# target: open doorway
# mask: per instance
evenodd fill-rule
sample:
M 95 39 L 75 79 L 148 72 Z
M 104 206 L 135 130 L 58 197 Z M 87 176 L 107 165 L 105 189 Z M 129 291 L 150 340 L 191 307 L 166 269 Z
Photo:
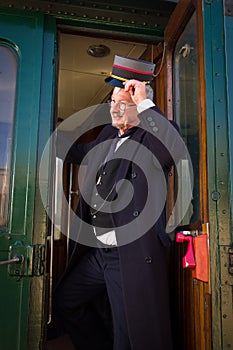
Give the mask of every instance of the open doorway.
M 154 51 L 154 44 L 114 39 L 104 37 L 90 36 L 60 30 L 58 33 L 58 71 L 56 114 L 57 118 L 57 126 L 66 121 L 75 114 L 83 118 L 86 110 L 88 116 L 88 108 L 105 103 L 110 97 L 112 89 L 110 85 L 106 84 L 104 80 L 111 70 L 115 55 L 144 59 L 149 61 L 153 61 Z M 55 177 L 53 200 L 53 206 L 55 213 L 55 224 L 51 231 L 50 244 L 52 248 L 52 264 L 50 267 L 50 292 L 51 294 L 67 265 L 69 256 L 73 247 L 72 240 L 70 240 L 69 233 L 71 223 L 69 210 L 65 204 L 62 193 L 64 191 L 65 197 L 69 208 L 75 212 L 79 199 L 80 171 L 85 177 L 85 166 L 79 166 L 56 158 Z M 78 137 L 79 142 L 86 143 L 96 138 L 102 127 L 98 127 Z M 52 322 L 52 313 L 49 318 L 49 322 Z M 53 349 L 52 345 L 48 349 Z
M 144 59 L 149 61 L 153 59 L 154 53 L 154 45 L 141 42 L 129 41 L 96 36 L 89 36 L 61 30 L 58 33 L 58 73 L 57 96 L 57 104 L 56 108 L 57 122 L 59 124 L 76 114 L 83 118 L 86 110 L 88 116 L 88 108 L 94 106 L 105 103 L 109 99 L 112 89 L 110 85 L 106 84 L 104 80 L 111 70 L 115 55 Z M 85 169 L 74 164 L 63 162 L 57 158 L 56 163 L 55 189 L 53 198 L 56 221 L 56 226 L 53 233 L 53 286 L 54 287 L 59 277 L 65 269 L 70 251 L 70 244 L 69 233 L 70 221 L 69 214 L 62 201 L 62 195 L 61 191 L 63 191 L 71 209 L 75 212 L 79 198 L 78 172 L 82 171 L 85 177 Z M 91 141 L 97 136 L 101 129 L 97 127 L 81 136 L 81 142 L 84 143 Z

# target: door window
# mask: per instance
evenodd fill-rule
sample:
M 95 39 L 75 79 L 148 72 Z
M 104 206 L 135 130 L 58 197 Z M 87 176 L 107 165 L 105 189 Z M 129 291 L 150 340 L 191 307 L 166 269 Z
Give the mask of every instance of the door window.
M 17 63 L 16 56 L 12 50 L 7 47 L 0 44 L 0 226 L 6 226 L 7 222 L 9 196 L 10 174 L 10 169 L 12 149 L 12 143 L 13 127 L 15 103 L 16 87 Z
M 193 183 L 193 198 L 187 213 L 182 222 L 181 225 L 186 225 L 192 223 L 197 222 L 200 216 L 200 208 L 199 203 L 200 199 L 199 182 L 199 145 L 198 122 L 198 65 L 196 45 L 196 26 L 195 11 L 176 44 L 173 59 L 174 75 L 173 77 L 174 85 L 173 89 L 174 93 L 174 117 L 180 128 L 181 134 L 189 152 L 191 158 L 194 176 Z M 180 180 L 184 183 L 188 177 L 187 175 L 190 170 L 187 163 L 183 162 L 181 172 L 183 178 Z

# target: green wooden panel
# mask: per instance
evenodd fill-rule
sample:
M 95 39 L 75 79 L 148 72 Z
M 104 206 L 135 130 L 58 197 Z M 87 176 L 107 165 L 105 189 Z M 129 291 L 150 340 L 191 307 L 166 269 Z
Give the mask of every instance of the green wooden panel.
M 37 166 L 37 176 L 38 176 L 41 157 L 45 146 L 53 130 L 53 110 L 54 79 L 56 71 L 56 54 L 54 45 L 56 30 L 56 20 L 50 16 L 45 16 L 44 31 L 43 54 L 40 107 L 39 128 Z M 45 291 L 48 286 L 49 281 L 46 274 L 42 276 L 31 277 L 30 283 L 31 282 L 30 305 L 29 312 L 28 345 L 27 350 L 42 349 L 45 342 L 45 336 L 48 317 L 47 312 L 49 303 L 48 296 Z M 40 194 L 40 184 L 37 177 L 36 186 L 35 199 L 34 227 L 33 240 L 34 244 L 45 244 L 48 230 L 48 225 L 47 214 L 42 202 Z M 52 163 L 48 159 L 48 166 L 44 173 L 43 183 L 44 189 L 48 194 L 48 204 L 49 202 L 49 188 L 51 172 L 49 164 Z
M 204 18 L 205 66 L 207 121 L 208 184 L 209 204 L 210 238 L 210 258 L 212 293 L 212 320 L 213 342 L 213 350 L 217 350 L 229 348 L 233 347 L 232 324 L 233 320 L 232 305 L 232 277 L 228 272 L 228 260 L 229 262 L 228 250 L 231 244 L 231 201 L 232 199 L 230 191 L 231 184 L 230 173 L 229 134 L 228 130 L 229 112 L 227 101 L 227 82 L 225 32 L 223 0 L 210 1 L 203 1 Z
M 230 158 L 231 190 L 231 202 L 233 202 L 233 136 L 232 138 L 233 132 L 233 90 L 233 48 L 232 42 L 233 34 L 233 16 L 225 16 L 225 30 L 226 62 L 226 67 L 227 87 L 227 91 L 228 115 L 228 121 L 229 127 L 228 134 L 230 146 L 229 145 L 230 151 Z M 233 227 L 232 222 L 233 212 L 233 208 L 231 205 L 231 227 Z M 233 243 L 233 238 L 232 236 L 233 232 L 231 232 L 231 243 Z
M 11 171 L 11 191 L 9 213 L 10 213 L 7 227 L 1 228 L 0 235 L 0 260 L 7 260 L 9 248 L 16 240 L 20 240 L 25 244 L 30 244 L 32 240 L 34 213 L 35 187 L 37 155 L 40 93 L 43 40 L 43 17 L 41 14 L 22 12 L 12 12 L 0 10 L 0 39 L 3 39 L 15 52 L 18 59 L 17 92 L 15 112 L 14 137 L 13 138 L 13 153 Z M 30 284 L 29 277 L 19 277 L 9 276 L 7 265 L 0 265 L 0 279 L 1 283 L 0 294 L 0 348 L 6 350 L 18 349 L 22 350 L 27 349 L 27 338 Z

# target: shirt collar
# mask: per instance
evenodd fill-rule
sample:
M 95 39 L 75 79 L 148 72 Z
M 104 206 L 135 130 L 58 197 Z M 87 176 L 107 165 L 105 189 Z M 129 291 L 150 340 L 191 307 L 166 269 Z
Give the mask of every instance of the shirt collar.
M 131 128 L 123 134 L 121 135 L 118 131 L 118 138 L 123 138 L 131 136 L 136 130 L 138 128 L 136 126 Z

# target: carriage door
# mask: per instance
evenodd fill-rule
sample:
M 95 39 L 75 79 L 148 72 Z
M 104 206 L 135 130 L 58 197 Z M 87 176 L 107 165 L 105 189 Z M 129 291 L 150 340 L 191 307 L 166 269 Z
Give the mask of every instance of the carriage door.
M 180 165 L 181 177 L 177 180 L 182 192 L 182 183 L 189 181 L 190 175 L 193 170 L 193 184 L 189 186 L 192 191 L 192 199 L 175 232 L 172 262 L 172 301 L 174 322 L 173 326 L 176 349 L 183 350 L 204 350 L 211 349 L 211 293 L 209 279 L 209 265 L 208 246 L 209 236 L 208 227 L 206 165 L 205 108 L 203 100 L 204 91 L 202 38 L 201 11 L 193 6 L 191 1 L 186 1 L 178 4 L 170 20 L 166 30 L 165 40 L 167 44 L 167 84 L 168 88 L 167 95 L 167 114 L 170 119 L 174 119 L 179 125 L 182 137 L 188 149 L 191 158 L 192 170 L 184 160 Z M 179 200 L 180 213 L 182 209 L 183 201 Z M 184 192 L 183 196 L 189 195 Z
M 22 350 L 39 349 L 39 343 L 41 335 L 42 301 L 42 296 L 44 292 L 44 254 L 46 230 L 45 225 L 45 216 L 41 215 L 42 211 L 36 181 L 40 153 L 44 140 L 49 133 L 51 121 L 50 89 L 52 60 L 48 51 L 43 50 L 50 39 L 44 31 L 45 25 L 43 15 L 36 13 L 6 11 L 2 9 L 0 13 L 0 286 L 0 348 L 6 350 L 18 349 Z M 41 94 L 41 86 L 46 69 L 46 84 L 42 85 L 43 89 Z M 42 64 L 42 59 L 46 60 L 46 68 Z M 41 138 L 39 131 L 44 127 Z

